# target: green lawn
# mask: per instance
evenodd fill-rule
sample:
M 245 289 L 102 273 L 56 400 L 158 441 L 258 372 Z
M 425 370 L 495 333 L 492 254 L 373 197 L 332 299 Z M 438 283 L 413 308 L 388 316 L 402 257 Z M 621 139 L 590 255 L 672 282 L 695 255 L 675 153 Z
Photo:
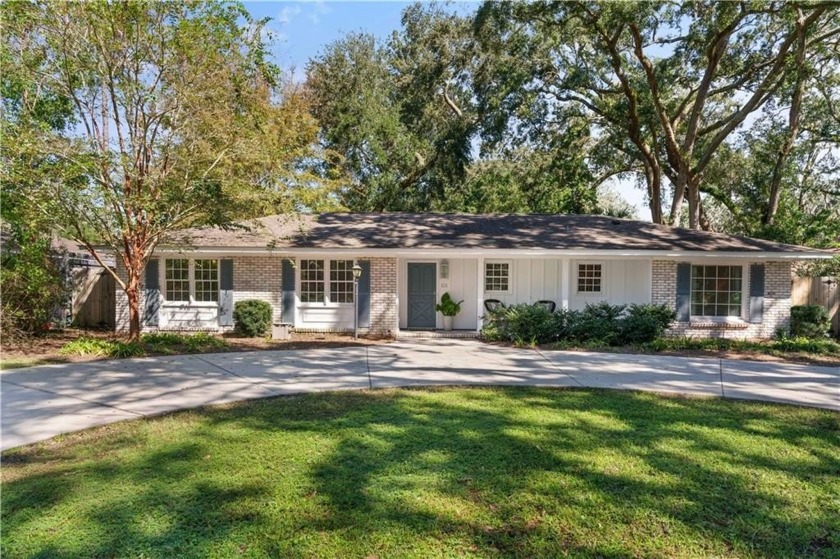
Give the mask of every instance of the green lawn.
M 338 393 L 271 399 L 220 408 L 205 408 L 151 419 L 111 425 L 2 454 L 2 557 L 463 557 L 840 557 L 840 413 L 787 406 L 592 390 L 452 388 Z

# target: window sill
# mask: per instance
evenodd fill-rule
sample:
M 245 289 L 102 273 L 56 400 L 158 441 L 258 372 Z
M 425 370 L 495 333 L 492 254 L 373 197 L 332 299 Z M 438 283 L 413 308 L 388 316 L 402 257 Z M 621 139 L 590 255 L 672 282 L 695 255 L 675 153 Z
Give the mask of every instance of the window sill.
M 188 302 L 185 301 L 181 302 L 163 302 L 161 306 L 164 308 L 216 308 L 220 305 L 216 302 Z
M 689 323 L 689 327 L 695 329 L 707 329 L 711 330 L 715 329 L 726 330 L 741 330 L 749 328 L 750 323 L 740 320 L 728 321 L 697 318 L 692 318 Z
M 313 308 L 349 308 L 354 306 L 354 303 L 314 303 L 308 302 L 306 303 L 300 303 L 297 307 L 302 309 Z

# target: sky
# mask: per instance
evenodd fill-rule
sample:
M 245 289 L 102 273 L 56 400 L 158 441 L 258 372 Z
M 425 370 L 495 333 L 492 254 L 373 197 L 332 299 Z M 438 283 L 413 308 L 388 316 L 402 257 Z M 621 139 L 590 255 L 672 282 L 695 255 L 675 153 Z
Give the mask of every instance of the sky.
M 305 74 L 307 60 L 320 54 L 326 46 L 350 32 L 362 31 L 384 38 L 401 27 L 401 11 L 413 2 L 381 1 L 372 2 L 311 0 L 290 2 L 245 2 L 245 7 L 254 18 L 272 18 L 267 27 L 274 35 L 273 50 L 276 62 L 297 81 L 303 81 Z M 613 185 L 620 195 L 637 208 L 640 219 L 650 220 L 650 214 L 642 191 L 629 181 L 616 181 Z M 478 2 L 452 2 L 453 9 L 467 13 L 478 7 Z

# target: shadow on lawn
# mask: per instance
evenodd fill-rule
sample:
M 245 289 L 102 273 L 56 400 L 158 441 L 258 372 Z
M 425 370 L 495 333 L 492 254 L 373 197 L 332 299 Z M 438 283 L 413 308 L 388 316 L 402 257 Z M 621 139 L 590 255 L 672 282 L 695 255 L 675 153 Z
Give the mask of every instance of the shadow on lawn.
M 840 475 L 837 438 L 840 416 L 825 411 L 703 399 L 663 398 L 649 394 L 518 388 L 460 390 L 458 398 L 445 398 L 453 389 L 381 391 L 282 398 L 190 412 L 198 421 L 185 440 L 129 462 L 107 465 L 89 462 L 41 477 L 30 476 L 4 484 L 3 514 L 4 540 L 81 488 L 79 477 L 143 488 L 136 497 L 103 501 L 86 520 L 92 527 L 83 556 L 204 556 L 234 545 L 230 553 L 290 557 L 338 554 L 347 549 L 359 555 L 418 555 L 434 550 L 451 554 L 608 557 L 704 555 L 834 557 L 840 547 L 840 510 L 830 494 Z M 332 443 L 305 460 L 303 481 L 282 490 L 296 492 L 296 509 L 268 512 L 278 507 L 275 484 L 287 483 L 281 446 L 266 454 L 259 442 L 291 434 Z M 209 448 L 239 443 L 255 453 L 232 463 L 228 478 L 202 474 Z M 246 465 L 252 461 L 276 461 L 278 473 L 255 479 Z M 44 557 L 76 557 L 71 548 L 47 542 L 37 552 Z M 167 518 L 154 533 L 136 526 L 157 513 Z M 792 501 L 788 494 L 806 486 L 815 503 Z M 122 441 L 107 452 L 118 452 L 129 445 Z M 786 484 L 785 491 L 769 490 L 776 482 Z

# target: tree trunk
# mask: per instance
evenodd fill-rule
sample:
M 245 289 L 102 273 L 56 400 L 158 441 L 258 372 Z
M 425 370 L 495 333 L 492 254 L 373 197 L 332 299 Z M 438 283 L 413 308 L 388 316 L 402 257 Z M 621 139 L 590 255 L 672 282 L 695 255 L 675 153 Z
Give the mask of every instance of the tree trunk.
M 646 161 L 645 168 L 645 175 L 648 189 L 649 205 L 651 213 L 651 222 L 658 224 L 663 224 L 663 219 L 661 201 L 661 184 L 662 174 L 657 161 L 655 159 Z
M 127 296 L 129 315 L 129 341 L 136 342 L 140 340 L 141 320 L 139 294 L 140 272 L 133 269 L 128 271 L 129 277 L 126 283 L 125 292 Z

